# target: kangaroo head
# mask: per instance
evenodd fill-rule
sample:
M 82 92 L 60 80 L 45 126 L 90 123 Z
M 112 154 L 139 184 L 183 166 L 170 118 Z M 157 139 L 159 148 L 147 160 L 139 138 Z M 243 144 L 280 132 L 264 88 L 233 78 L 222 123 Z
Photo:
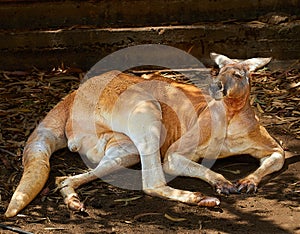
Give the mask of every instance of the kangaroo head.
M 259 68 L 264 66 L 270 62 L 272 58 L 254 58 L 242 61 L 233 60 L 223 55 L 211 53 L 211 57 L 215 62 L 219 66 L 220 70 L 218 75 L 213 81 L 209 88 L 210 95 L 217 100 L 226 99 L 246 101 L 249 96 L 250 92 L 250 72 L 254 71 Z

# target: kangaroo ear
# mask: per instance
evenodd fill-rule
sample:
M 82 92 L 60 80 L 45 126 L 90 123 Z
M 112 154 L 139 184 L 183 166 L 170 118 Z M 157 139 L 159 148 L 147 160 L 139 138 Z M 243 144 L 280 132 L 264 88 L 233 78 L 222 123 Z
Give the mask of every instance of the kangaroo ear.
M 260 68 L 265 66 L 266 65 L 270 62 L 272 58 L 270 57 L 268 58 L 254 58 L 246 60 L 241 63 L 243 65 L 245 65 L 249 67 L 249 71 L 251 72 L 256 70 Z
M 214 61 L 219 67 L 220 68 L 224 67 L 226 64 L 230 64 L 235 63 L 234 61 L 227 57 L 223 55 L 214 53 L 212 53 L 214 52 L 210 53 L 210 56 L 213 61 L 214 59 Z

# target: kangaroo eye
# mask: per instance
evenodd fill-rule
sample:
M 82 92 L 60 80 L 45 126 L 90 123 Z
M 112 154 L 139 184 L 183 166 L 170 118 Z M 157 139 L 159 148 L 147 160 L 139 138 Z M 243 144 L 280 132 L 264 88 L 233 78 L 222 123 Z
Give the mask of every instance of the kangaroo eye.
M 243 77 L 240 73 L 234 73 L 234 77 L 240 79 L 244 78 Z

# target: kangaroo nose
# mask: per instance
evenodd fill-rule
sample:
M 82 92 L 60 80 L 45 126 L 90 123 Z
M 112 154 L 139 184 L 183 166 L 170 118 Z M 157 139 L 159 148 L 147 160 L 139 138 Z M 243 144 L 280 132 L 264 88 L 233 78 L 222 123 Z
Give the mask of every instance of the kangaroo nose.
M 223 87 L 222 83 L 221 83 L 219 80 L 216 84 L 217 87 L 221 90 Z
M 212 84 L 211 83 L 209 87 L 210 89 L 210 90 L 215 92 L 219 91 L 223 89 L 223 86 L 221 82 L 219 81 L 213 83 Z
M 223 86 L 221 82 L 220 81 L 216 81 L 218 82 L 215 82 L 209 85 L 209 92 L 212 97 L 217 100 L 221 99 L 223 96 Z

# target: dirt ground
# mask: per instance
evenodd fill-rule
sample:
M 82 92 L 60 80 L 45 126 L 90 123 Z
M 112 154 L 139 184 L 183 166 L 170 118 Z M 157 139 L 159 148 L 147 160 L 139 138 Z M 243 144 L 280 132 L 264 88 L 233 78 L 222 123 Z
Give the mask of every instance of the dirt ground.
M 217 195 L 208 184 L 197 179 L 185 178 L 177 178 L 169 183 L 173 187 L 203 192 L 204 194 L 220 197 L 221 203 L 219 208 L 210 209 L 184 204 L 146 195 L 142 192 L 122 189 L 111 185 L 100 180 L 95 181 L 82 187 L 77 191 L 87 207 L 86 212 L 76 213 L 69 211 L 64 204 L 59 192 L 55 190 L 55 176 L 77 174 L 87 169 L 78 154 L 73 154 L 66 150 L 61 150 L 55 153 L 51 159 L 51 175 L 44 189 L 39 196 L 15 218 L 8 219 L 0 218 L 0 224 L 34 233 L 176 233 L 300 233 L 300 141 L 298 129 L 299 125 L 299 92 L 294 90 L 290 91 L 295 99 L 288 95 L 276 102 L 293 103 L 281 108 L 277 106 L 272 109 L 267 109 L 268 104 L 264 98 L 270 94 L 261 94 L 262 86 L 265 90 L 272 84 L 260 75 L 257 80 L 261 78 L 261 82 L 254 83 L 254 95 L 259 101 L 253 101 L 262 122 L 273 136 L 281 142 L 286 151 L 287 157 L 284 167 L 281 171 L 271 175 L 263 181 L 256 194 L 244 194 L 225 196 Z M 22 174 L 21 157 L 25 140 L 36 125 L 46 113 L 62 97 L 72 89 L 76 88 L 81 78 L 80 71 L 74 69 L 69 75 L 59 72 L 45 73 L 38 71 L 30 72 L 1 73 L 0 84 L 1 95 L 0 112 L 1 125 L 0 140 L 0 214 L 4 213 L 10 198 Z M 217 161 L 213 169 L 233 181 L 245 176 L 257 168 L 258 162 L 248 156 L 239 156 Z M 113 180 L 118 176 L 126 177 L 123 171 L 112 175 L 108 179 Z M 297 82 L 299 82 L 299 71 L 295 71 L 285 77 L 295 77 L 298 73 Z M 275 122 L 276 117 L 279 121 L 291 118 L 294 122 Z M 0 233 L 15 233 L 10 231 L 0 227 Z M 277 94 L 268 98 L 279 98 Z M 267 75 L 275 77 L 274 72 Z M 129 177 L 125 182 L 131 184 Z M 25 233 L 19 230 L 14 232 Z

